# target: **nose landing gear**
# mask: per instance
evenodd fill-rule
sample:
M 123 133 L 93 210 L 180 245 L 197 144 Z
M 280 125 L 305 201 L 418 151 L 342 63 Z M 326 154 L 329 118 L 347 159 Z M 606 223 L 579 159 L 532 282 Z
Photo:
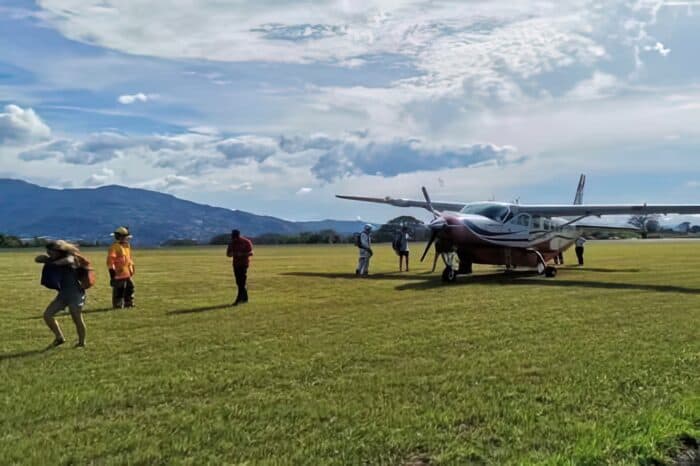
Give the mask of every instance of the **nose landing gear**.
M 540 252 L 534 249 L 530 249 L 529 252 L 535 254 L 537 259 L 537 270 L 538 274 L 543 275 L 548 278 L 552 278 L 556 277 L 557 273 L 557 269 L 554 267 L 546 264 L 544 258 Z
M 451 251 L 440 254 L 446 266 L 442 274 L 442 281 L 446 283 L 452 283 L 456 281 L 457 275 L 467 275 L 472 273 L 472 262 L 469 256 L 465 254 L 461 254 L 455 251 Z
M 456 281 L 457 275 L 457 271 L 451 267 L 447 266 L 444 270 L 442 274 L 442 281 L 448 283 L 452 283 Z

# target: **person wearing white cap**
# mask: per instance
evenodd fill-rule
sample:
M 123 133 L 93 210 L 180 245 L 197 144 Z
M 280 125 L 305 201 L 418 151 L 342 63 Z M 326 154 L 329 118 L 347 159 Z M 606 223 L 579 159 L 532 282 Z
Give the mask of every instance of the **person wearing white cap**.
M 370 259 L 373 254 L 371 247 L 371 237 L 372 225 L 366 224 L 360 234 L 358 247 L 359 249 L 359 255 L 358 266 L 356 270 L 356 275 L 363 276 L 367 276 L 368 274 Z

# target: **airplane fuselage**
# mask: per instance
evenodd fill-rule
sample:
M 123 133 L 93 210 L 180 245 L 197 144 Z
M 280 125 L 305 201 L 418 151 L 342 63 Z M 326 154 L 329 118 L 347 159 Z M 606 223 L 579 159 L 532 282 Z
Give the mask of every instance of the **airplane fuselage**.
M 542 260 L 549 261 L 572 245 L 581 234 L 570 220 L 518 213 L 516 204 L 486 203 L 467 204 L 460 212 L 443 212 L 430 224 L 430 228 L 435 231 L 439 246 L 439 252 L 457 252 L 461 262 L 468 261 L 472 263 L 514 266 L 537 267 Z

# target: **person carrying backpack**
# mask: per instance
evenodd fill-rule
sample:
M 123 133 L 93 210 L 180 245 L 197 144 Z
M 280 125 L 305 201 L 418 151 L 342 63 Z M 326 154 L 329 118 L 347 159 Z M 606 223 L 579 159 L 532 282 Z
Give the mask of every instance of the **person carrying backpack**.
M 403 260 L 405 257 L 406 267 L 406 272 L 410 271 L 409 270 L 409 252 L 408 241 L 410 238 L 408 227 L 402 226 L 401 230 L 398 233 L 394 243 L 394 248 L 399 257 L 399 272 L 403 271 Z
M 359 249 L 359 256 L 358 265 L 356 271 L 356 275 L 366 277 L 368 274 L 370 258 L 372 257 L 373 253 L 371 246 L 371 237 L 372 225 L 366 224 L 363 229 L 358 238 L 356 244 Z
M 116 229 L 113 234 L 115 240 L 109 249 L 107 257 L 107 265 L 110 276 L 110 285 L 113 289 L 112 298 L 112 304 L 114 309 L 134 307 L 134 284 L 132 278 L 135 273 L 135 266 L 132 257 L 131 248 L 129 241 L 132 237 L 127 227 L 122 226 Z
M 65 339 L 60 327 L 55 318 L 56 314 L 67 307 L 75 325 L 78 336 L 76 347 L 85 347 L 86 327 L 82 315 L 82 311 L 86 297 L 85 289 L 95 282 L 88 261 L 80 255 L 78 247 L 68 242 L 61 240 L 47 242 L 45 254 L 35 257 L 35 262 L 44 264 L 42 272 L 41 284 L 48 288 L 58 291 L 57 295 L 44 312 L 43 316 L 46 324 L 54 334 L 55 338 L 51 346 L 55 347 L 64 343 Z

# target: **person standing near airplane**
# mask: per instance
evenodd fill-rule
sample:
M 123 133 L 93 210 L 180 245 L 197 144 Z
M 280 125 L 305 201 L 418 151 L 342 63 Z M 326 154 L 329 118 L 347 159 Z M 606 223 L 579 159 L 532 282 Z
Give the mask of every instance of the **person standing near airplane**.
M 410 271 L 409 270 L 409 252 L 408 241 L 410 237 L 408 230 L 408 227 L 404 226 L 401 229 L 398 240 L 398 248 L 397 252 L 399 256 L 399 268 L 401 273 L 403 265 L 403 260 L 405 257 L 406 267 L 406 272 Z
M 358 266 L 356 270 L 356 275 L 363 276 L 367 276 L 368 274 L 370 258 L 372 257 L 373 253 L 371 246 L 371 237 L 372 225 L 366 224 L 359 236 L 359 241 L 358 245 L 359 251 L 359 255 Z
M 129 242 L 132 237 L 128 228 L 120 225 L 113 233 L 115 241 L 108 250 L 107 261 L 107 265 L 110 276 L 110 285 L 113 289 L 112 296 L 112 305 L 114 309 L 127 308 L 134 307 L 134 292 L 135 288 L 132 278 L 135 273 L 135 266 L 132 257 L 131 247 Z
M 587 240 L 582 236 L 581 236 L 576 239 L 575 244 L 575 251 L 578 261 L 578 265 L 583 267 L 584 263 L 584 244 L 585 244 Z
M 250 263 L 250 258 L 253 254 L 253 244 L 249 239 L 242 236 L 239 230 L 235 229 L 231 231 L 231 239 L 227 248 L 227 257 L 232 258 L 233 270 L 236 283 L 238 290 L 236 300 L 231 304 L 235 306 L 248 302 L 247 283 L 247 273 Z
M 564 258 L 562 250 L 561 252 L 560 250 L 554 258 L 554 261 L 555 265 L 563 265 L 564 263 Z

